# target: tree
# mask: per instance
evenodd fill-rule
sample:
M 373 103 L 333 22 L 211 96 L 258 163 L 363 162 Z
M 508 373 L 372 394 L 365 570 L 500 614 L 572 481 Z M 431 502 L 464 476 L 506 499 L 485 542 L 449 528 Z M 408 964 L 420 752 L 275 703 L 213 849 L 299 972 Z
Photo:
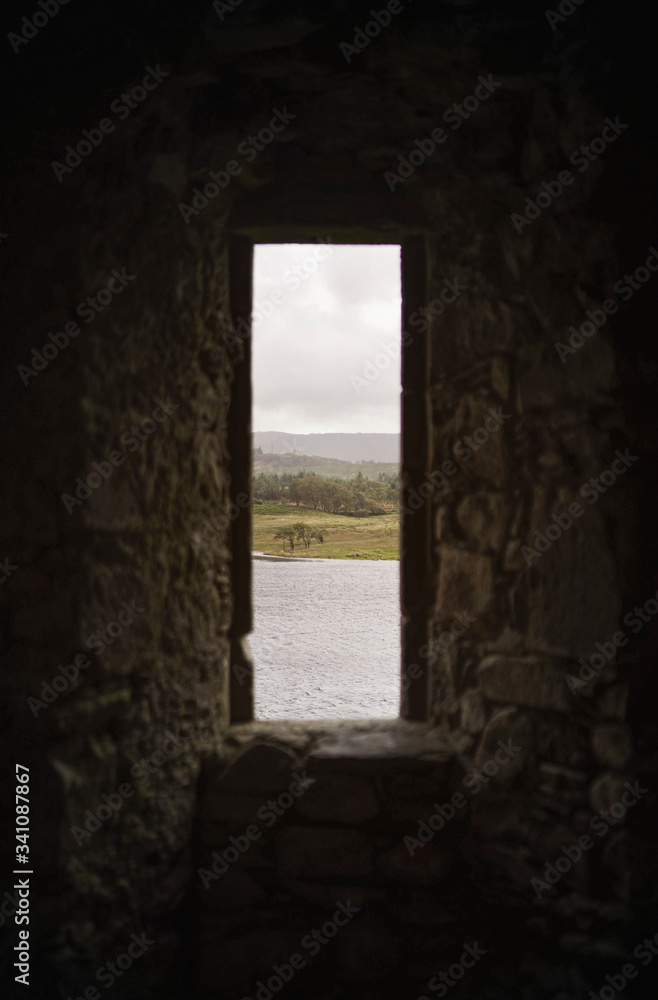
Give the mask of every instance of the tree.
M 294 551 L 295 531 L 290 527 L 283 527 L 278 529 L 274 536 L 273 536 L 275 540 L 283 539 L 283 546 L 284 552 L 286 547 L 286 539 L 290 542 L 291 551 Z
M 311 529 L 305 522 L 296 522 L 291 525 L 291 529 L 295 534 L 296 539 L 303 542 L 306 549 L 310 546 L 311 537 Z

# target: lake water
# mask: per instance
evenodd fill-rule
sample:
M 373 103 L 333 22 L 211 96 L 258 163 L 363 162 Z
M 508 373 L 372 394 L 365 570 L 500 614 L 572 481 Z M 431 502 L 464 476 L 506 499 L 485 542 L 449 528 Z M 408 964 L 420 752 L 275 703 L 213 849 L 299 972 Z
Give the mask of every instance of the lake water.
M 388 718 L 399 715 L 400 663 L 399 561 L 266 558 L 253 558 L 254 611 L 255 628 L 249 639 L 255 665 L 255 719 Z

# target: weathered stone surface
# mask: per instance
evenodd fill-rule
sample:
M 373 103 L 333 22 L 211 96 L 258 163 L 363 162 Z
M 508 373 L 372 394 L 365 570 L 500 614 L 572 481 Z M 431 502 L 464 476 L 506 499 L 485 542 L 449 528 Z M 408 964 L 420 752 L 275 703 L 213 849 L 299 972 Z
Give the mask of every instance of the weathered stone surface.
M 277 832 L 275 841 L 277 865 L 283 875 L 295 878 L 307 878 L 321 876 L 352 876 L 367 875 L 373 870 L 371 854 L 368 842 L 364 836 L 356 831 L 325 827 L 289 826 Z
M 510 517 L 509 500 L 504 494 L 488 492 L 469 495 L 462 500 L 457 509 L 457 518 L 466 539 L 470 545 L 481 551 L 489 550 L 498 552 L 505 537 L 507 525 Z
M 248 793 L 235 790 L 228 791 L 218 790 L 210 790 L 199 802 L 199 814 L 207 821 L 223 825 L 228 830 L 240 829 L 250 824 L 263 825 L 263 820 L 257 817 L 258 810 L 267 810 L 267 798 Z
M 608 637 L 617 629 L 621 610 L 618 573 L 601 514 L 606 497 L 602 497 L 598 505 L 592 506 L 579 495 L 577 482 L 573 490 L 551 504 L 538 493 L 532 516 L 532 526 L 522 543 L 537 552 L 535 529 L 542 533 L 553 523 L 552 514 L 561 515 L 571 502 L 580 502 L 583 513 L 542 553 L 528 556 L 531 568 L 526 573 L 527 584 L 528 634 L 531 648 L 572 657 L 576 659 L 590 655 L 597 641 Z M 565 581 L 577 581 L 575 590 L 565 586 Z
M 530 708 L 547 709 L 568 713 L 574 709 L 564 678 L 564 671 L 552 661 L 536 657 L 514 658 L 494 655 L 486 658 L 478 669 L 484 697 L 500 702 L 509 702 L 511 697 L 520 705 Z
M 354 771 L 359 762 L 367 762 L 364 772 L 370 774 L 376 761 L 379 770 L 390 770 L 390 761 L 399 760 L 405 768 L 410 759 L 426 759 L 448 762 L 455 754 L 450 740 L 445 733 L 437 729 L 433 730 L 422 724 L 400 719 L 392 722 L 351 723 L 338 724 L 328 733 L 319 728 L 317 739 L 309 749 L 308 760 L 310 771 L 317 761 L 341 761 L 343 768 Z
M 631 731 L 624 725 L 612 723 L 598 725 L 592 732 L 592 748 L 597 759 L 602 764 L 619 769 L 624 767 L 631 759 L 633 752 L 633 744 Z
M 215 782 L 226 790 L 238 790 L 247 788 L 254 792 L 265 792 L 284 789 L 295 781 L 294 768 L 298 758 L 286 747 L 257 743 L 238 755 L 231 763 L 227 771 L 216 774 Z
M 527 565 L 521 549 L 522 543 L 520 539 L 512 539 L 507 544 L 505 548 L 503 563 L 503 567 L 506 572 L 515 572 L 522 571 Z
M 628 694 L 629 696 L 628 683 L 623 683 L 612 684 L 603 690 L 596 700 L 596 708 L 599 718 L 621 720 L 625 718 L 628 706 Z
M 461 703 L 461 725 L 469 733 L 476 734 L 482 731 L 485 727 L 487 715 L 486 711 L 486 707 L 480 693 L 474 690 L 469 690 L 463 695 Z
M 589 790 L 589 800 L 594 811 L 598 813 L 621 801 L 621 797 L 626 790 L 625 785 L 629 780 L 631 776 L 617 773 L 610 771 L 606 771 L 599 775 L 592 783 Z
M 440 570 L 437 606 L 437 616 L 440 621 L 446 621 L 458 612 L 464 612 L 469 615 L 478 616 L 489 610 L 492 606 L 494 594 L 492 565 L 489 557 L 472 553 L 456 547 L 443 546 L 440 555 Z
M 337 47 L 355 30 L 345 3 L 278 5 L 256 0 L 218 20 L 210 9 L 152 18 L 150 1 L 128 30 L 111 14 L 99 33 L 80 21 L 72 41 L 77 78 L 60 92 L 40 36 L 17 59 L 41 94 L 53 90 L 52 115 L 36 100 L 24 116 L 16 183 L 4 170 L 2 328 L 9 360 L 4 369 L 2 551 L 19 568 L 0 588 L 2 640 L 17 647 L 18 668 L 4 669 L 1 708 L 6 760 L 29 761 L 34 782 L 32 844 L 52 884 L 33 898 L 34 917 L 57 953 L 38 952 L 50 973 L 44 996 L 59 982 L 81 997 L 99 966 L 123 951 L 145 912 L 155 920 L 157 942 L 116 987 L 121 1000 L 266 996 L 256 983 L 288 960 L 340 884 L 364 910 L 361 937 L 352 923 L 289 990 L 321 1000 L 382 1000 L 422 994 L 428 978 L 451 961 L 429 902 L 410 920 L 417 890 L 430 880 L 436 907 L 463 910 L 456 949 L 474 926 L 497 927 L 493 952 L 453 993 L 566 1000 L 602 990 L 572 956 L 603 956 L 621 968 L 617 936 L 631 922 L 610 900 L 627 890 L 656 909 L 649 828 L 626 858 L 605 843 L 604 870 L 591 871 L 595 897 L 564 891 L 550 917 L 532 896 L 528 876 L 542 867 L 550 838 L 587 825 L 586 783 L 597 804 L 608 802 L 615 786 L 595 783 L 629 756 L 624 737 L 591 729 L 626 717 L 626 697 L 598 688 L 590 699 L 572 697 L 562 679 L 569 715 L 550 681 L 482 668 L 494 690 L 485 709 L 527 703 L 537 743 L 515 792 L 475 798 L 467 816 L 443 833 L 450 844 L 479 813 L 492 853 L 468 835 L 460 844 L 473 869 L 449 892 L 433 881 L 432 844 L 417 851 L 420 881 L 369 871 L 369 852 L 390 850 L 389 816 L 423 816 L 429 790 L 417 782 L 408 796 L 394 782 L 423 754 L 445 767 L 483 731 L 482 704 L 474 693 L 481 657 L 587 656 L 616 629 L 655 567 L 655 421 L 650 409 L 658 368 L 642 311 L 652 316 L 653 281 L 573 355 L 558 363 L 554 344 L 603 300 L 623 273 L 642 265 L 655 157 L 633 89 L 642 27 L 625 8 L 577 12 L 556 34 L 521 5 L 413 4 L 347 65 Z M 236 297 L 250 276 L 228 266 L 227 249 L 236 231 L 267 239 L 399 240 L 411 233 L 427 247 L 427 268 L 405 273 L 429 305 L 450 280 L 468 286 L 430 325 L 410 426 L 429 402 L 432 470 L 454 455 L 454 443 L 478 432 L 490 405 L 514 416 L 458 464 L 438 502 L 436 568 L 442 570 L 441 615 L 457 607 L 480 618 L 454 655 L 435 662 L 429 727 L 440 717 L 443 730 L 326 725 L 318 742 L 303 722 L 280 727 L 278 751 L 249 754 L 221 781 L 195 787 L 200 767 L 229 724 L 229 627 L 249 619 L 249 601 L 230 592 L 241 565 L 228 530 L 208 530 L 231 487 L 235 424 L 248 429 L 248 404 L 235 421 L 237 358 L 224 346 Z M 195 870 L 227 834 L 218 814 L 245 825 L 255 805 L 281 792 L 309 748 L 319 760 L 373 785 L 389 813 L 375 816 L 370 794 L 350 795 L 342 780 L 304 817 L 306 838 L 322 840 L 330 823 L 371 823 L 368 843 L 323 846 L 306 867 L 322 869 L 304 895 L 301 874 L 287 887 L 270 842 L 252 846 L 224 886 L 221 905 L 177 908 Z M 610 80 L 633 109 L 632 129 L 539 218 L 516 230 L 510 218 L 609 114 Z M 168 79 L 59 185 L 46 184 L 45 149 L 58 157 L 142 65 L 162 58 Z M 65 824 L 114 790 L 136 761 L 180 722 L 191 744 L 97 832 L 91 853 L 72 844 Z M 115 616 L 121 601 L 147 596 L 143 618 L 108 647 L 81 681 L 33 719 L 25 698 Z M 529 569 L 517 544 L 532 538 L 628 441 L 643 458 Z M 124 266 L 136 281 L 24 386 L 15 368 L 70 319 L 72 308 Z M 382 173 L 427 143 L 429 128 L 491 68 L 500 86 L 449 140 L 389 193 Z M 60 498 L 151 412 L 157 395 L 179 403 L 173 415 L 69 517 Z M 296 116 L 259 159 L 187 222 L 175 206 L 201 198 L 209 169 L 222 169 L 247 135 L 265 127 L 275 102 Z M 640 759 L 652 740 L 651 676 L 632 704 L 634 742 Z M 401 981 L 412 965 L 394 964 L 393 919 L 410 923 L 399 952 L 428 959 L 423 983 Z M 259 740 L 257 726 L 225 732 L 228 757 Z M 639 659 L 648 663 L 650 625 L 635 637 Z M 266 832 L 274 839 L 296 817 L 293 807 Z M 461 543 L 492 558 L 476 561 L 459 550 Z M 162 982 L 139 982 L 150 962 Z M 630 53 L 626 77 L 615 59 L 625 48 Z M 431 573 L 426 596 L 434 602 L 438 581 Z M 112 58 L 97 58 L 101 35 Z M 506 628 L 518 639 L 502 646 Z
M 473 819 L 472 830 L 479 837 L 491 840 L 512 836 L 522 839 L 528 838 L 531 834 L 532 824 L 525 812 L 513 797 L 506 795 L 487 799 L 475 797 L 473 801 L 472 810 Z
M 484 731 L 476 756 L 476 764 L 481 768 L 488 760 L 501 764 L 498 772 L 490 777 L 493 785 L 504 785 L 510 783 L 526 768 L 534 753 L 534 730 L 529 717 L 513 708 L 507 708 L 494 713 Z
M 358 777 L 346 774 L 334 774 L 330 773 L 319 777 L 298 801 L 297 810 L 299 815 L 316 822 L 339 822 L 353 824 L 359 824 L 374 818 L 379 811 L 379 804 L 372 783 Z
M 525 413 L 528 409 L 552 409 L 567 398 L 564 374 L 556 364 L 550 365 L 545 364 L 540 367 L 526 372 L 519 378 L 517 391 L 519 409 L 521 413 Z
M 470 479 L 482 480 L 497 489 L 503 489 L 508 485 L 509 465 L 509 456 L 507 440 L 510 430 L 512 412 L 509 407 L 487 406 L 469 394 L 461 400 L 455 419 L 455 433 L 457 448 L 454 459 L 465 476 Z

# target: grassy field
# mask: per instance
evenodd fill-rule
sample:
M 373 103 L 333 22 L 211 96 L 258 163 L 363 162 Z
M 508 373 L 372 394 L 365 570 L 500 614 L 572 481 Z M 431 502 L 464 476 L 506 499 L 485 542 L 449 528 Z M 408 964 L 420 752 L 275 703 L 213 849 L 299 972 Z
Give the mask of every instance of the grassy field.
M 399 514 L 393 513 L 379 516 L 359 518 L 331 514 L 299 506 L 255 504 L 253 508 L 253 550 L 273 555 L 284 555 L 308 558 L 322 558 L 399 559 Z M 310 526 L 327 532 L 323 545 L 315 539 L 307 550 L 301 542 L 295 542 L 294 552 L 290 551 L 288 541 L 284 554 L 282 541 L 272 538 L 278 529 L 297 520 Z

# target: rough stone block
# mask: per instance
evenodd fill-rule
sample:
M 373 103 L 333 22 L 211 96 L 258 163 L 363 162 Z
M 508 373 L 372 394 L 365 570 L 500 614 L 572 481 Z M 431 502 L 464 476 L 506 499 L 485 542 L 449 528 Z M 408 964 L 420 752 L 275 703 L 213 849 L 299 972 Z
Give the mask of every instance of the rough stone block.
M 592 732 L 592 748 L 597 760 L 601 763 L 614 768 L 623 768 L 631 759 L 633 752 L 633 744 L 631 732 L 625 725 L 613 723 L 598 725 Z
M 467 690 L 462 698 L 461 705 L 461 724 L 463 729 L 470 733 L 475 734 L 483 730 L 486 723 L 486 707 L 480 694 L 474 690 Z
M 494 655 L 486 658 L 478 668 L 484 697 L 495 701 L 508 703 L 512 698 L 518 705 L 538 709 L 548 709 L 567 713 L 573 709 L 573 703 L 564 679 L 564 670 L 553 662 L 537 657 L 514 658 Z
M 481 766 L 488 761 L 500 763 L 500 770 L 490 778 L 494 784 L 508 784 L 525 768 L 534 749 L 534 733 L 532 724 L 528 716 L 517 712 L 516 708 L 506 708 L 497 712 L 492 718 L 484 731 L 476 757 L 477 766 Z M 508 748 L 509 752 L 503 751 L 500 744 Z
M 226 771 L 216 776 L 217 785 L 224 789 L 250 791 L 255 793 L 286 789 L 294 780 L 293 771 L 297 760 L 292 752 L 285 748 L 264 743 L 257 743 L 249 747 L 234 760 Z
M 622 794 L 626 791 L 625 783 L 631 780 L 631 775 L 619 774 L 611 771 L 607 771 L 597 777 L 591 785 L 589 791 L 589 800 L 595 812 L 599 813 L 604 809 L 609 809 L 611 805 L 620 802 Z
M 299 815 L 317 822 L 340 822 L 352 824 L 358 824 L 374 818 L 379 811 L 379 804 L 372 783 L 355 776 L 344 774 L 327 774 L 317 778 L 314 783 L 297 802 L 297 811 Z
M 439 587 L 437 603 L 437 614 L 441 622 L 450 619 L 455 613 L 460 611 L 474 616 L 478 616 L 491 608 L 494 596 L 492 563 L 489 557 L 472 553 L 463 549 L 445 546 L 441 549 Z
M 507 486 L 509 470 L 509 457 L 506 437 L 509 433 L 511 409 L 485 406 L 482 401 L 471 396 L 465 396 L 460 405 L 455 418 L 455 438 L 460 445 L 455 454 L 455 460 L 459 468 L 467 478 L 482 480 L 497 489 L 503 489 Z
M 578 658 L 591 655 L 597 641 L 607 640 L 618 627 L 622 608 L 619 593 L 619 577 L 614 556 L 599 511 L 580 498 L 576 487 L 569 497 L 569 502 L 580 502 L 584 512 L 540 555 L 527 555 L 532 564 L 527 571 L 528 638 L 532 648 Z M 552 514 L 560 515 L 568 505 L 567 498 L 553 506 L 544 499 L 537 502 L 532 518 L 532 524 L 524 543 L 534 550 L 535 529 L 543 534 L 548 525 L 554 525 Z
M 262 828 L 264 822 L 258 818 L 257 813 L 262 807 L 267 808 L 267 800 L 265 796 L 261 797 L 245 792 L 217 790 L 208 790 L 204 797 L 199 799 L 198 815 L 204 819 L 222 824 L 228 830 L 241 829 L 250 824 L 255 824 Z
M 491 550 L 497 553 L 503 542 L 509 518 L 509 499 L 503 494 L 488 492 L 469 495 L 462 500 L 457 509 L 457 518 L 466 539 L 470 544 L 481 550 Z
M 596 702 L 596 708 L 598 716 L 603 719 L 612 719 L 621 720 L 625 718 L 628 706 L 629 688 L 627 682 L 621 682 L 616 684 L 612 684 L 602 691 Z

